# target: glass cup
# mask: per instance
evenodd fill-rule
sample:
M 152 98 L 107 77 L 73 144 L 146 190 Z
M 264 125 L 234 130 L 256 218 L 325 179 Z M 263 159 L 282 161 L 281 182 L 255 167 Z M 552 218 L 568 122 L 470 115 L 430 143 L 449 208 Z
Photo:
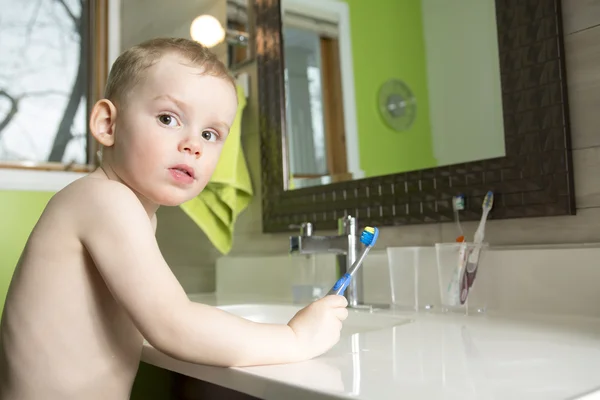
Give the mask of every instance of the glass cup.
M 458 242 L 454 243 L 439 243 L 435 244 L 436 252 L 441 307 L 443 312 L 451 312 L 465 314 L 484 314 L 487 308 L 486 285 L 480 270 L 488 245 L 487 243 L 478 244 L 470 242 Z
M 431 246 L 416 246 L 414 247 L 388 247 L 387 250 L 392 306 L 396 309 L 414 311 L 432 311 L 438 307 L 440 303 L 437 279 L 436 258 L 435 248 Z
M 417 247 L 388 247 L 387 249 L 392 308 L 410 311 L 418 311 L 418 273 L 419 253 Z

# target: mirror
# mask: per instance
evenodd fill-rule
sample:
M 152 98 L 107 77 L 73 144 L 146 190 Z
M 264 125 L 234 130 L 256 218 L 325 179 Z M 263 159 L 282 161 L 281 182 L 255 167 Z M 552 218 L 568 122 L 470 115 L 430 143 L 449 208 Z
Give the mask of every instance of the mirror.
M 575 214 L 574 191 L 561 2 L 554 0 L 494 0 L 455 0 L 449 9 L 442 0 L 402 1 L 326 0 L 294 3 L 287 0 L 255 0 L 259 119 L 261 140 L 262 223 L 264 232 L 290 232 L 306 220 L 322 229 L 337 229 L 338 218 L 351 214 L 363 225 L 379 226 L 447 222 L 454 221 L 452 197 L 462 193 L 466 202 L 460 221 L 479 220 L 483 198 L 489 189 L 494 192 L 494 206 L 488 219 L 568 215 Z M 346 3 L 349 18 L 335 20 L 335 13 L 320 12 L 318 23 L 296 15 L 298 11 L 315 16 L 304 10 L 316 4 Z M 366 157 L 403 162 L 385 170 L 359 164 Z M 430 135 L 429 157 L 413 150 L 421 136 Z M 309 68 L 302 85 L 292 74 L 304 74 L 304 67 L 293 66 L 294 56 Z M 422 10 L 419 18 L 406 18 L 402 13 L 409 13 L 408 2 Z M 446 151 L 449 156 L 440 166 L 431 166 L 436 155 Z M 291 29 L 309 25 L 312 30 L 308 38 Z M 381 104 L 385 105 L 381 112 L 378 105 L 380 89 L 390 80 Z M 347 80 L 354 83 L 354 95 L 343 91 Z M 325 115 L 313 126 L 312 111 Z M 353 125 L 358 144 L 353 150 L 351 140 Z M 294 46 L 304 52 L 287 54 L 285 49 Z M 352 54 L 350 65 L 341 59 L 342 54 Z M 452 67 L 436 74 L 442 62 Z M 446 10 L 438 15 L 427 5 Z M 385 114 L 398 124 L 386 124 Z M 431 48 L 439 40 L 445 48 Z M 350 41 L 343 39 L 346 31 L 350 31 Z M 471 80 L 481 85 L 468 87 Z M 461 36 L 463 31 L 477 36 Z M 471 51 L 477 44 L 480 53 Z M 477 25 L 484 31 L 474 33 Z M 461 97 L 464 90 L 472 96 Z
M 283 160 L 288 172 L 286 190 L 438 167 L 505 156 L 505 149 L 495 0 L 425 0 L 369 2 L 361 1 L 281 0 L 284 69 L 287 158 Z

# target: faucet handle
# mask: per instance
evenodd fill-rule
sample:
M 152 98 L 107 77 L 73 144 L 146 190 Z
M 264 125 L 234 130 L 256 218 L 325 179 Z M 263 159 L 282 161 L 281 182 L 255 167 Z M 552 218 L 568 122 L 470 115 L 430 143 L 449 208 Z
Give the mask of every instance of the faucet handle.
M 349 215 L 344 216 L 338 219 L 338 233 L 344 235 L 356 235 L 357 227 L 357 221 L 356 217 L 353 217 Z
M 300 229 L 300 235 L 303 236 L 312 236 L 313 228 L 312 223 L 308 222 L 304 222 L 299 225 L 297 224 L 291 224 L 290 223 L 289 228 L 293 228 Z

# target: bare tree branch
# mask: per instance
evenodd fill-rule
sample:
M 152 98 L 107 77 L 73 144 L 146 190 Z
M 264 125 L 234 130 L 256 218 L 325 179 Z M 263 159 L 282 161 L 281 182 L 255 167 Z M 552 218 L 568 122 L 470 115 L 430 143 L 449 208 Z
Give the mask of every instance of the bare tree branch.
M 48 161 L 53 162 L 61 162 L 65 151 L 68 144 L 72 138 L 71 128 L 78 108 L 84 94 L 85 82 L 85 74 L 83 66 L 85 65 L 82 59 L 76 79 L 73 85 L 73 89 L 70 97 L 67 103 L 64 114 L 58 127 L 57 132 Z
M 48 25 L 41 24 L 41 27 L 46 28 L 51 26 L 64 33 L 65 36 L 71 37 L 70 34 L 73 33 L 77 34 L 76 30 L 74 29 L 72 20 L 69 16 L 65 17 L 65 13 L 62 6 L 58 4 L 55 0 L 51 0 L 52 7 L 49 7 L 47 12 L 44 14 L 46 18 Z M 56 42 L 56 37 L 51 37 L 51 42 L 56 43 L 59 47 L 63 45 Z
M 23 48 L 29 48 L 31 41 L 31 37 L 37 21 L 40 11 L 43 0 L 39 0 L 31 16 L 25 24 L 25 43 Z M 20 59 L 17 63 L 15 59 L 13 65 L 25 65 L 28 63 L 25 61 L 27 52 L 22 50 L 19 54 Z M 21 25 L 16 25 L 17 29 L 21 27 Z M 19 74 L 22 75 L 20 72 L 19 70 Z M 5 67 L 1 69 L 6 69 Z M 13 78 L 8 78 L 9 80 Z
M 39 14 L 43 0 L 39 0 L 37 5 L 30 20 L 28 21 L 26 29 L 26 35 L 25 48 L 29 47 L 29 45 L 31 41 L 31 36 Z
M 9 160 L 19 160 L 21 159 L 20 155 L 16 152 L 10 149 L 6 146 L 5 142 L 0 142 L 0 158 L 4 160 L 6 159 Z
M 8 87 L 0 88 L 0 98 L 8 99 L 9 107 L 8 112 L 0 117 L 0 138 L 5 128 L 18 122 L 18 116 L 20 101 L 29 98 L 44 96 L 64 96 L 68 98 L 62 118 L 59 123 L 48 161 L 62 162 L 67 146 L 75 137 L 73 130 L 75 117 L 83 99 L 84 101 L 87 78 L 87 59 L 86 38 L 88 34 L 83 18 L 86 14 L 87 0 L 79 0 L 82 6 L 80 17 L 74 13 L 79 11 L 76 6 L 72 9 L 67 0 L 52 0 L 59 7 L 51 7 L 55 9 L 63 9 L 73 23 L 68 36 L 75 35 L 79 40 L 79 65 L 70 91 L 65 91 L 53 89 L 44 89 L 17 94 Z M 24 29 L 26 49 L 32 46 L 30 39 L 33 30 L 37 29 L 40 25 L 39 16 L 44 0 L 36 0 L 37 6 L 30 15 L 26 17 L 25 24 L 20 26 Z M 28 63 L 21 62 L 17 76 L 22 79 Z M 11 73 L 4 73 L 5 77 L 10 78 Z M 1 147 L 6 143 L 0 143 Z
M 68 96 L 69 94 L 70 93 L 64 91 L 56 90 L 48 89 L 50 90 L 37 91 L 27 92 L 22 94 L 19 98 L 34 97 L 51 96 L 55 95 L 56 96 Z
M 79 31 L 80 25 L 80 18 L 76 17 L 72 11 L 69 7 L 65 2 L 64 0 L 54 0 L 57 2 L 62 6 L 72 20 L 74 24 L 77 31 Z
M 16 97 L 11 96 L 9 93 L 2 89 L 0 89 L 0 96 L 7 98 L 9 101 L 11 106 L 8 112 L 4 118 L 0 123 L 0 137 L 2 132 L 10 123 L 17 113 L 20 99 Z
M 57 95 L 64 96 L 68 96 L 68 93 L 61 91 L 54 90 L 36 91 L 24 93 L 18 96 L 14 96 L 10 94 L 4 89 L 0 89 L 0 97 L 3 97 L 9 100 L 10 104 L 10 108 L 8 112 L 4 118 L 0 123 L 0 138 L 2 133 L 2 132 L 10 123 L 14 118 L 18 112 L 19 108 L 19 104 L 21 100 L 25 98 Z
M 35 140 L 38 133 L 37 131 L 31 132 L 26 129 L 26 127 L 21 127 L 20 132 L 20 138 L 27 142 L 27 144 L 19 146 L 19 150 L 26 149 L 31 151 L 27 153 L 31 153 L 31 152 L 39 154 L 42 153 L 39 148 L 39 137 L 37 141 Z M 29 157 L 24 157 L 27 158 Z
M 79 50 L 79 66 L 69 99 L 62 118 L 59 124 L 53 145 L 49 156 L 48 161 L 53 162 L 61 162 L 66 150 L 68 143 L 72 140 L 73 136 L 71 130 L 75 116 L 81 101 L 85 94 L 85 90 L 87 79 L 87 67 L 86 62 L 88 55 L 86 46 L 88 34 L 86 27 L 81 24 L 77 24 L 80 37 Z M 86 14 L 86 9 L 82 7 L 81 14 L 82 16 Z M 86 1 L 83 7 L 90 6 Z M 56 0 L 62 2 L 63 0 Z

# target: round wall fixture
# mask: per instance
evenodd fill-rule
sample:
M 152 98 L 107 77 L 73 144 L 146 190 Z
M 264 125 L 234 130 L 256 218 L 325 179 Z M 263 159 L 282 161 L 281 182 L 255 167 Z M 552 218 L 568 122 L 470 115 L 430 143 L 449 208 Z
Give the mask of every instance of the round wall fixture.
M 225 39 L 226 33 L 218 19 L 211 15 L 205 15 L 201 15 L 195 18 L 192 23 L 190 29 L 190 36 L 196 41 L 209 48 L 213 47 L 220 43 Z
M 396 131 L 405 131 L 411 127 L 416 117 L 416 98 L 410 89 L 403 81 L 396 79 L 390 79 L 383 84 L 379 91 L 379 110 L 385 122 L 388 126 Z

